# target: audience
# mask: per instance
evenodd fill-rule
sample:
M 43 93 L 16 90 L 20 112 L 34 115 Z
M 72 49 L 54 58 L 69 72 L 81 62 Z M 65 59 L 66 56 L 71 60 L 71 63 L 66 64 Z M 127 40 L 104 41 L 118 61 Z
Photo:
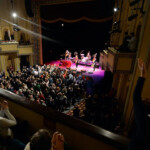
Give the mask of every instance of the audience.
M 116 125 L 117 127 L 120 122 L 121 118 L 121 113 L 119 111 L 119 105 L 117 101 L 113 96 L 109 94 L 105 95 L 101 94 L 102 95 L 94 94 L 93 96 L 89 95 L 85 101 L 85 110 L 83 112 L 83 116 L 81 116 L 81 118 L 89 122 L 98 126 L 100 126 L 108 130 L 116 132 L 118 131 L 115 131 Z
M 2 74 L 0 74 L 0 88 L 2 88 L 10 91 L 15 93 L 16 94 L 21 96 L 25 96 L 28 100 L 34 101 L 45 106 L 50 106 L 56 109 L 61 112 L 66 110 L 66 108 L 71 106 L 72 105 L 73 105 L 81 100 L 82 96 L 86 91 L 86 81 L 81 78 L 78 78 L 78 74 L 69 69 L 65 70 L 55 66 L 46 65 L 42 66 L 36 65 L 36 66 L 28 68 L 24 66 L 21 72 L 16 72 L 15 73 L 13 69 L 8 69 L 9 75 L 9 77 L 6 77 Z
M 81 99 L 83 99 L 83 95 L 85 95 L 86 91 L 86 80 L 83 80 L 81 73 L 77 74 L 73 72 L 73 71 L 69 69 L 65 70 L 55 66 L 48 65 L 48 66 L 44 65 L 44 66 L 35 65 L 34 67 L 30 67 L 28 68 L 24 66 L 21 72 L 16 72 L 12 69 L 8 69 L 9 77 L 4 77 L 3 73 L 0 79 L 0 87 L 15 93 L 21 96 L 25 96 L 29 100 L 33 101 L 44 106 L 48 106 L 58 110 L 59 111 L 63 112 L 72 105 L 74 106 L 78 101 L 78 105 Z M 97 96 L 95 94 L 92 96 L 89 94 L 85 100 L 85 108 L 82 114 L 79 109 L 77 105 L 73 110 L 73 116 L 79 118 L 83 119 L 87 121 L 96 125 L 101 126 L 109 130 L 114 130 L 119 123 L 120 117 L 118 109 L 118 103 L 109 95 L 101 95 Z

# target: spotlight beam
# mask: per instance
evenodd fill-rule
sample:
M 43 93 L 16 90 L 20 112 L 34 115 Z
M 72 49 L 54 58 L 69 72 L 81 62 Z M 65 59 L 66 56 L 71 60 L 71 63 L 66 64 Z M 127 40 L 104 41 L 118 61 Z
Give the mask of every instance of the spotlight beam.
M 30 23 L 38 27 L 49 30 L 48 28 L 42 26 L 31 21 L 26 19 L 19 16 L 17 16 L 18 18 L 22 20 Z
M 9 24 L 14 25 L 18 28 L 30 34 L 35 36 L 46 40 L 49 41 L 59 44 L 62 44 L 62 42 L 57 41 L 53 39 L 49 38 L 38 33 L 32 31 L 23 27 L 16 25 L 13 23 L 7 20 L 0 18 L 2 20 L 5 22 L 7 22 Z

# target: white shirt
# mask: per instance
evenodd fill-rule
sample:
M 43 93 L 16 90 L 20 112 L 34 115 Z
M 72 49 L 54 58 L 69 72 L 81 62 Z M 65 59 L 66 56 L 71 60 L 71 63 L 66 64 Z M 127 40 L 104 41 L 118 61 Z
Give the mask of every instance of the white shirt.
M 73 80 L 74 78 L 72 74 L 69 74 L 69 80 Z

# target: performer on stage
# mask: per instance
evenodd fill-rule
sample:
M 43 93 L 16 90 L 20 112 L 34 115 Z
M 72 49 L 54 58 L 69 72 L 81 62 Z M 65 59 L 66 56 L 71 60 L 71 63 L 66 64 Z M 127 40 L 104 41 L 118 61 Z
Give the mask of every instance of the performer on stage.
M 96 52 L 93 56 L 92 64 L 93 70 L 94 71 L 95 71 L 96 65 L 96 58 L 97 54 Z
M 90 51 L 88 51 L 87 55 L 86 58 L 87 56 L 87 61 L 90 61 L 91 59 Z
M 71 56 L 71 52 L 69 52 L 69 54 L 68 59 L 71 60 L 73 58 Z
M 68 60 L 69 56 L 69 52 L 70 51 L 66 50 L 65 55 L 65 60 Z
M 77 69 L 78 65 L 78 53 L 76 52 L 73 54 L 75 55 L 75 59 L 74 59 L 76 66 Z
M 80 53 L 81 59 L 82 61 L 84 58 L 84 56 L 83 51 L 84 51 L 83 49 Z

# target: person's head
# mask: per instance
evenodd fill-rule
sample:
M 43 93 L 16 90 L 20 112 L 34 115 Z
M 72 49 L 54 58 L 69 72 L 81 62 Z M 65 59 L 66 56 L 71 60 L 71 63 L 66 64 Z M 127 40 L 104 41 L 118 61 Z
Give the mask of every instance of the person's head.
M 31 137 L 30 142 L 30 150 L 50 150 L 51 148 L 51 137 L 49 131 L 45 129 L 41 129 L 39 130 Z
M 135 36 L 134 32 L 131 32 L 131 36 Z
M 4 100 L 1 104 L 1 108 L 4 109 L 8 109 L 8 102 Z

